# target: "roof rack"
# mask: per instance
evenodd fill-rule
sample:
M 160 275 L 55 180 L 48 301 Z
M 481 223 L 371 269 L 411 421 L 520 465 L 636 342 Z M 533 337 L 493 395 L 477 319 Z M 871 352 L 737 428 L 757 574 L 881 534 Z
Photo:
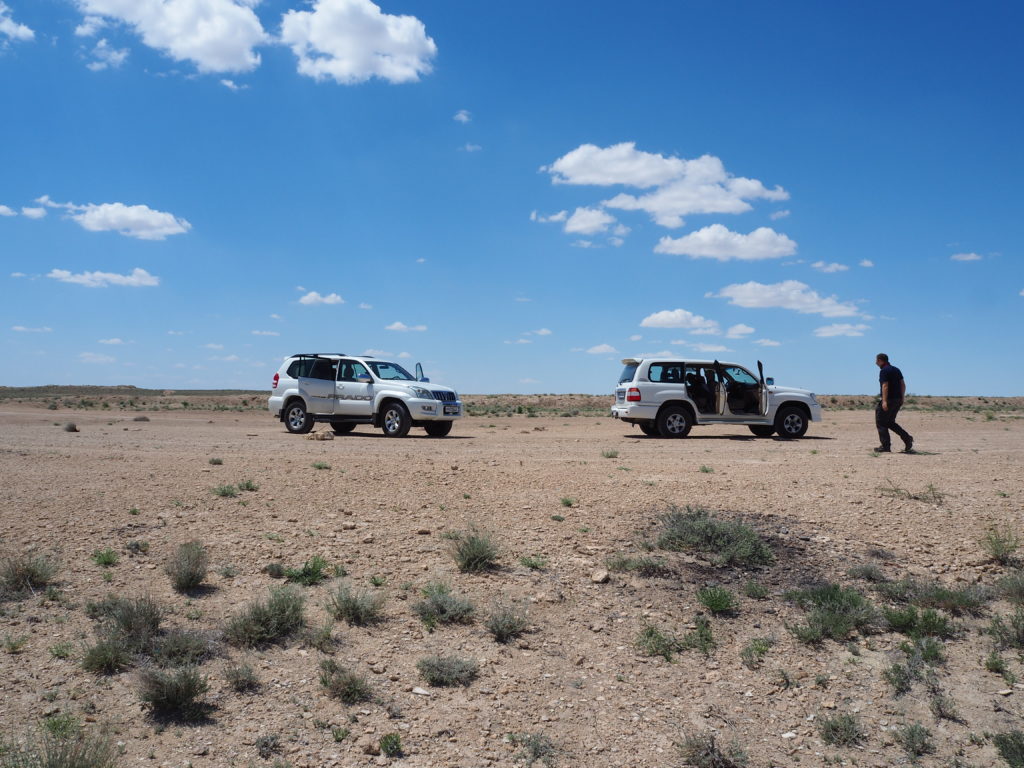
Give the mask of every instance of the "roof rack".
M 328 356 L 336 356 L 343 357 L 347 356 L 346 353 L 337 352 L 339 353 L 299 353 L 291 355 L 289 357 L 306 358 L 324 358 Z

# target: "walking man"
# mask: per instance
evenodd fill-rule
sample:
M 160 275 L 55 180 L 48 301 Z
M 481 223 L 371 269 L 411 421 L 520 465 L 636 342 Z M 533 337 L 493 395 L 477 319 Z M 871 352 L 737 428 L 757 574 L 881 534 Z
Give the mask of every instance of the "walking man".
M 896 423 L 896 417 L 903 403 L 906 389 L 905 381 L 900 369 L 890 364 L 887 353 L 879 353 L 876 357 L 876 364 L 880 370 L 880 401 L 876 407 L 875 419 L 881 445 L 874 449 L 878 452 L 891 452 L 890 430 L 898 435 L 903 441 L 905 446 L 904 453 L 912 453 L 913 437 Z

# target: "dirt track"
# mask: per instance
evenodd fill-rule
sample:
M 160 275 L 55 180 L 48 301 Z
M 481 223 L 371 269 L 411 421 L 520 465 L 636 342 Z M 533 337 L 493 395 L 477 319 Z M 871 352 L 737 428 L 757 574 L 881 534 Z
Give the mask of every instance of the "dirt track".
M 65 604 L 32 599 L 4 604 L 0 634 L 28 639 L 20 654 L 0 653 L 0 733 L 15 736 L 48 713 L 65 712 L 107 726 L 125 748 L 122 765 L 215 766 L 261 764 L 253 744 L 260 735 L 277 734 L 293 766 L 370 765 L 388 759 L 365 755 L 358 741 L 401 732 L 407 766 L 513 764 L 517 749 L 502 738 L 510 732 L 545 733 L 561 747 L 555 765 L 660 766 L 680 764 L 674 744 L 688 734 L 713 730 L 745 747 L 753 765 L 820 765 L 824 756 L 842 755 L 860 765 L 891 765 L 906 759 L 888 728 L 917 721 L 929 727 L 939 750 L 920 764 L 945 765 L 960 749 L 969 765 L 995 764 L 992 744 L 973 744 L 970 735 L 1020 728 L 1024 693 L 984 670 L 986 618 L 959 621 L 969 629 L 947 644 L 948 662 L 939 672 L 944 690 L 956 700 L 965 724 L 934 720 L 921 690 L 895 699 L 880 672 L 899 658 L 900 636 L 890 632 L 856 640 L 858 655 L 830 640 L 818 648 L 800 645 L 785 628 L 803 613 L 780 597 L 785 589 L 818 579 L 842 580 L 852 565 L 877 561 L 888 576 L 929 575 L 951 584 L 995 583 L 1004 570 L 987 562 L 978 541 L 994 524 L 1021 527 L 1024 492 L 1024 423 L 1019 414 L 906 413 L 900 421 L 916 436 L 919 455 L 872 455 L 876 440 L 870 411 L 829 411 L 803 441 L 756 440 L 742 427 L 696 428 L 686 441 L 657 440 L 605 417 L 472 417 L 458 423 L 450 438 L 389 440 L 367 427 L 328 442 L 289 435 L 264 412 L 148 413 L 57 412 L 6 404 L 0 412 L 0 551 L 59 551 Z M 270 561 L 296 567 L 317 553 L 345 568 L 356 585 L 384 576 L 386 622 L 369 628 L 335 627 L 337 661 L 368 674 L 379 700 L 349 708 L 325 696 L 317 679 L 319 652 L 298 642 L 256 653 L 225 650 L 226 659 L 251 658 L 265 685 L 255 696 L 236 695 L 223 682 L 224 658 L 207 663 L 212 719 L 204 724 L 156 729 L 137 698 L 133 673 L 97 678 L 76 663 L 93 632 L 83 606 L 110 593 L 153 596 L 172 609 L 167 625 L 217 630 L 234 610 L 280 583 L 260 571 Z M 667 504 L 695 505 L 749 521 L 772 543 L 778 562 L 760 573 L 718 568 L 696 556 L 663 554 L 676 575 L 652 579 L 614 572 L 606 584 L 591 581 L 610 555 L 640 553 L 637 542 Z M 474 600 L 482 615 L 502 595 L 528 604 L 532 631 L 510 647 L 496 644 L 481 624 L 426 631 L 410 609 L 418 587 L 439 576 Z M 633 641 L 646 622 L 683 634 L 701 607 L 694 593 L 707 583 L 739 588 L 752 577 L 772 589 L 768 600 L 743 599 L 736 618 L 711 618 L 717 648 L 709 659 L 686 651 L 672 663 L 639 654 Z M 502 547 L 501 568 L 485 575 L 458 574 L 441 533 L 473 524 L 492 532 Z M 162 568 L 178 544 L 200 539 L 212 553 L 211 592 L 191 600 L 172 591 Z M 417 660 L 433 652 L 475 657 L 481 664 L 480 677 L 467 688 L 429 688 L 429 696 L 414 694 Z M 839 712 L 857 712 L 869 736 L 861 748 L 823 746 L 813 720 Z M 754 636 L 776 639 L 761 670 L 741 666 L 737 654 Z M 121 553 L 108 584 L 89 556 L 107 545 Z M 326 584 L 306 589 L 311 624 L 323 624 Z M 211 488 L 249 479 L 260 487 L 233 499 L 214 497 Z M 53 659 L 47 649 L 64 640 L 75 646 L 71 659 Z M 547 569 L 533 572 L 518 563 L 527 554 L 547 557 Z M 130 557 L 124 549 L 129 540 L 148 540 L 149 554 Z M 348 727 L 352 735 L 338 744 L 324 725 Z M 1009 613 L 1007 603 L 994 602 L 989 615 Z M 225 564 L 238 569 L 233 579 L 216 573 Z M 872 549 L 890 552 L 892 559 L 872 560 Z M 62 431 L 65 421 L 77 422 L 80 433 Z M 778 670 L 785 670 L 794 684 L 785 689 Z M 1022 677 L 1015 654 L 1006 657 Z

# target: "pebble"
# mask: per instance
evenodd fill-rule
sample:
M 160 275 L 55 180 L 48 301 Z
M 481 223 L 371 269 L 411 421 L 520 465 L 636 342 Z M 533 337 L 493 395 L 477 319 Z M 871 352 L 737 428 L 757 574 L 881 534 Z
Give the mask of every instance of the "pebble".
M 593 583 L 601 584 L 609 582 L 610 577 L 609 572 L 604 569 L 598 569 L 592 573 L 590 578 Z

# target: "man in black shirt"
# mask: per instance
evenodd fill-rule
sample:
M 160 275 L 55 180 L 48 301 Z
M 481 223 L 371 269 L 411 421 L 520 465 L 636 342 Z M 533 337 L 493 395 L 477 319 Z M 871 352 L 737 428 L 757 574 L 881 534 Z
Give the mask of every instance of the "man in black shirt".
M 896 417 L 902 405 L 906 389 L 904 378 L 900 369 L 890 364 L 887 353 L 879 353 L 876 357 L 876 364 L 880 370 L 879 380 L 880 384 L 880 401 L 876 407 L 875 419 L 881 444 L 874 451 L 879 452 L 891 452 L 890 430 L 895 433 L 903 440 L 905 447 L 904 453 L 912 453 L 913 437 L 896 423 Z

